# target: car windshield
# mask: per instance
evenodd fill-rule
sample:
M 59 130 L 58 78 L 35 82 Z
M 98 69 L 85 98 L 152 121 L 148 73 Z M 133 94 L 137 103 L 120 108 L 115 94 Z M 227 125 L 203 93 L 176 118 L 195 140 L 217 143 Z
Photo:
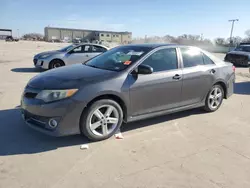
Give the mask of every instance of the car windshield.
M 235 51 L 239 51 L 250 52 L 250 46 L 240 46 L 236 48 Z
M 151 50 L 152 48 L 147 47 L 131 46 L 120 46 L 122 47 L 117 47 L 106 52 L 101 55 L 96 57 L 85 63 L 85 65 L 90 66 L 97 68 L 109 70 L 114 71 L 120 71 L 125 69 L 132 64 L 138 60 Z
M 76 45 L 70 45 L 68 46 L 67 46 L 59 50 L 61 52 L 67 52 L 74 48 Z

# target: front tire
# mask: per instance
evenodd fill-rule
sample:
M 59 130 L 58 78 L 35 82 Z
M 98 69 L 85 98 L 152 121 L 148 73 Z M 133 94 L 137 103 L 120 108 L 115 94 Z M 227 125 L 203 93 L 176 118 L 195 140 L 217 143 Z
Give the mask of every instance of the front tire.
M 214 85 L 208 93 L 206 98 L 205 103 L 204 110 L 208 112 L 213 112 L 217 110 L 218 110 L 222 103 L 224 96 L 224 91 L 221 85 L 215 84 L 217 85 Z
M 49 65 L 49 69 L 59 68 L 60 67 L 65 65 L 63 61 L 58 59 L 54 59 L 56 60 L 52 60 Z
M 81 133 L 89 139 L 89 140 L 94 141 L 100 141 L 108 138 L 115 134 L 118 130 L 119 130 L 123 120 L 123 113 L 122 109 L 118 103 L 110 99 L 103 99 L 95 102 L 84 111 L 81 120 L 80 125 Z

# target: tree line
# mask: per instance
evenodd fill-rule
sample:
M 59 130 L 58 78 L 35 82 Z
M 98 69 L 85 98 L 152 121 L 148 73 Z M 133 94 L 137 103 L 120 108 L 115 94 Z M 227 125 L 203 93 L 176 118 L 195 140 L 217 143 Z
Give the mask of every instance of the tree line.
M 202 35 L 196 35 L 184 34 L 180 36 L 176 37 L 170 35 L 166 35 L 162 37 L 157 36 L 149 37 L 145 36 L 144 38 L 140 37 L 134 38 L 132 42 L 133 43 L 171 43 L 187 45 L 202 46 L 213 46 L 214 44 L 218 46 L 228 47 L 231 46 L 235 46 L 242 42 L 250 42 L 250 30 L 247 30 L 245 33 L 245 38 L 242 38 L 238 36 L 234 37 L 233 36 L 230 42 L 230 38 L 223 38 L 219 37 L 214 39 L 214 41 L 213 41 L 209 39 L 204 39 Z
M 214 41 L 205 38 L 204 39 L 202 35 L 198 35 L 184 34 L 180 36 L 176 37 L 170 35 L 166 35 L 162 37 L 157 36 L 149 37 L 138 37 L 133 39 L 131 43 L 171 43 L 187 45 L 202 46 L 213 46 L 214 44 L 218 46 L 228 47 L 231 46 L 235 46 L 242 42 L 250 42 L 250 29 L 245 32 L 245 36 L 246 37 L 242 38 L 238 36 L 234 37 L 233 36 L 230 42 L 230 38 L 223 38 L 219 37 L 214 39 Z M 42 34 L 36 33 L 29 33 L 22 36 L 22 39 L 27 40 L 44 40 L 44 36 Z

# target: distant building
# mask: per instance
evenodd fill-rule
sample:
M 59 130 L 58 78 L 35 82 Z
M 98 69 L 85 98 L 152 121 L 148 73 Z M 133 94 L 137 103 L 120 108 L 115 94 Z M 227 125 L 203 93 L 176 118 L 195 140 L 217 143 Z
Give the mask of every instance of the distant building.
M 92 41 L 99 40 L 97 41 L 108 42 L 114 42 L 122 44 L 127 44 L 131 42 L 132 40 L 132 33 L 130 32 L 123 32 L 105 31 L 89 30 L 79 29 L 61 28 L 49 27 L 45 27 L 44 31 L 45 41 L 49 42 L 53 40 L 58 40 L 71 41 L 74 39 L 78 38 L 87 40 Z
M 8 36 L 12 36 L 12 30 L 10 29 L 0 29 L 0 40 L 6 40 L 4 39 Z

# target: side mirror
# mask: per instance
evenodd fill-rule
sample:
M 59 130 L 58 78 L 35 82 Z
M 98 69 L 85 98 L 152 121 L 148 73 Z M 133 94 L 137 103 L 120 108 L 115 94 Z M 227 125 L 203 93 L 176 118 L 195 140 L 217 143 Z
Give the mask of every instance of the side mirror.
M 151 66 L 147 65 L 144 65 L 142 64 L 138 66 L 137 69 L 136 73 L 139 74 L 152 74 L 153 73 L 153 69 Z

